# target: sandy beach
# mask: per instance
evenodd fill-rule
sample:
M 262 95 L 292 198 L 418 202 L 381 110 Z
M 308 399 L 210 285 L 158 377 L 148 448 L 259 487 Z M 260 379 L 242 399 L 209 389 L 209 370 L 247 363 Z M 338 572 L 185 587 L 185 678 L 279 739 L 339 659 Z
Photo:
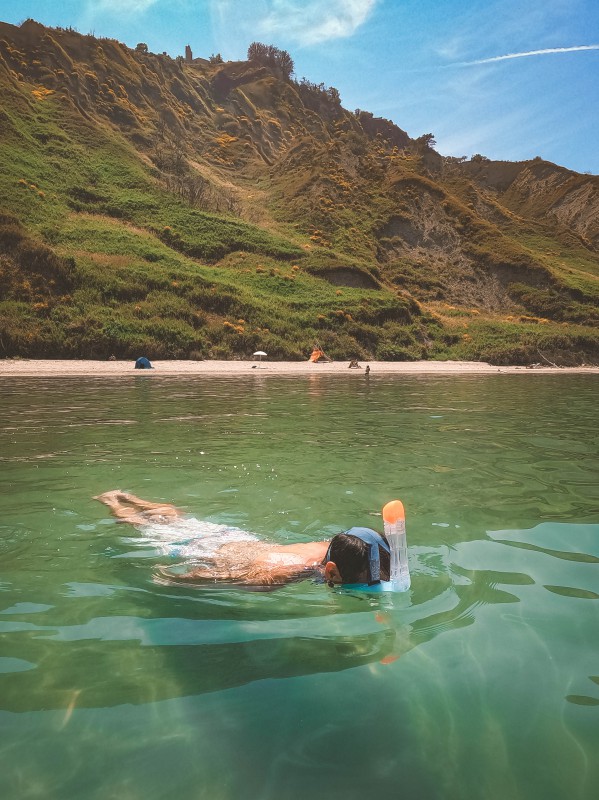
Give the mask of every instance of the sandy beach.
M 4 359 L 0 361 L 0 377 L 27 377 L 31 376 L 54 377 L 78 376 L 85 377 L 120 377 L 132 375 L 161 376 L 209 375 L 236 376 L 258 374 L 262 376 L 273 375 L 305 376 L 312 375 L 365 375 L 366 364 L 370 365 L 370 376 L 383 375 L 476 375 L 501 374 L 599 374 L 599 366 L 564 368 L 545 365 L 532 368 L 521 366 L 497 366 L 482 362 L 444 361 L 386 362 L 361 362 L 361 369 L 348 369 L 349 361 L 314 364 L 308 361 L 303 362 L 251 361 L 247 360 L 227 361 L 153 361 L 153 370 L 134 370 L 134 360 L 101 361 L 83 360 L 50 360 Z

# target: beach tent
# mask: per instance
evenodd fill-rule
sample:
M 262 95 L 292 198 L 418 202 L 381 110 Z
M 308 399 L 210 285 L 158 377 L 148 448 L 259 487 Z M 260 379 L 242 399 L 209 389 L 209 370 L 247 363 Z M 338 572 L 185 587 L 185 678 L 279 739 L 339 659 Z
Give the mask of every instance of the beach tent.
M 331 360 L 323 351 L 318 344 L 316 344 L 309 358 L 309 361 L 314 363 L 325 362 L 330 362 Z
M 136 360 L 135 365 L 135 369 L 152 369 L 151 363 L 146 357 L 141 357 Z

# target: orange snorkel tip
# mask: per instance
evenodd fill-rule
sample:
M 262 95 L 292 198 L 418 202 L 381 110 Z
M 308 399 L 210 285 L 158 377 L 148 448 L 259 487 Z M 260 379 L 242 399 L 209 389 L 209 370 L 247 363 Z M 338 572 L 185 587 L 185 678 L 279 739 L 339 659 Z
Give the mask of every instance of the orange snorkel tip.
M 405 512 L 403 504 L 400 500 L 394 500 L 389 502 L 383 507 L 382 514 L 384 522 L 392 525 L 396 523 L 400 520 L 405 520 Z

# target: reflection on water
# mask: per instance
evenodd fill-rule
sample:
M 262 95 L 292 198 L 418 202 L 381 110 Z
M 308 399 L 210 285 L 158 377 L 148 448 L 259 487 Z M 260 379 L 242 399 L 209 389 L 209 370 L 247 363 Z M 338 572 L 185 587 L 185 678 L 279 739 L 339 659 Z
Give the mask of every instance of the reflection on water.
M 154 374 L 148 379 L 48 381 L 31 379 L 7 381 L 0 413 L 0 475 L 2 482 L 0 609 L 0 751 L 7 766 L 0 777 L 2 797 L 121 798 L 242 798 L 369 797 L 382 791 L 427 798 L 594 798 L 599 777 L 599 682 L 596 645 L 599 616 L 599 499 L 595 377 L 376 378 L 241 379 L 163 379 Z M 357 523 L 379 528 L 382 503 L 399 495 L 407 507 L 412 589 L 404 595 L 351 594 L 307 581 L 268 593 L 162 584 L 157 578 L 163 560 L 126 525 L 116 523 L 91 496 L 114 487 L 175 503 L 195 516 L 257 532 L 265 541 L 288 542 L 323 538 Z
M 7 710 L 18 711 L 68 707 L 75 694 L 75 707 L 102 707 L 125 704 L 138 704 L 217 691 L 261 680 L 339 671 L 383 659 L 391 652 L 396 631 L 387 629 L 366 634 L 319 638 L 286 636 L 251 641 L 208 644 L 146 645 L 142 654 L 128 642 L 110 640 L 110 646 L 101 648 L 63 642 L 41 648 L 22 649 L 32 660 L 18 664 L 18 670 L 8 676 L 4 684 Z M 128 635 L 136 636 L 139 620 L 116 618 L 110 620 L 111 626 L 130 628 Z M 32 665 L 39 664 L 40 654 L 44 661 L 46 681 L 39 686 L 40 676 L 31 671 Z M 139 677 L 140 670 L 153 677 L 151 681 Z M 80 687 L 82 671 L 85 675 L 84 685 Z

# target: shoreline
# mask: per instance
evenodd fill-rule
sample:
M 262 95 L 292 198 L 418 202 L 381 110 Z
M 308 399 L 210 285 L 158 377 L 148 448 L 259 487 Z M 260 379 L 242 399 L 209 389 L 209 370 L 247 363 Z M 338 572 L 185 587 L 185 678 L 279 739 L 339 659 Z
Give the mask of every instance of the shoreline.
M 361 369 L 348 369 L 349 360 L 315 364 L 311 362 L 239 361 L 153 361 L 153 370 L 134 370 L 134 360 L 100 361 L 87 360 L 17 359 L 0 359 L 0 377 L 121 377 L 145 375 L 170 376 L 225 376 L 278 375 L 301 376 L 324 375 L 355 375 L 364 377 L 366 364 L 370 365 L 370 375 L 475 375 L 510 374 L 599 374 L 599 366 L 559 367 L 544 365 L 536 367 L 491 365 L 485 362 L 467 362 L 463 361 L 361 362 Z

